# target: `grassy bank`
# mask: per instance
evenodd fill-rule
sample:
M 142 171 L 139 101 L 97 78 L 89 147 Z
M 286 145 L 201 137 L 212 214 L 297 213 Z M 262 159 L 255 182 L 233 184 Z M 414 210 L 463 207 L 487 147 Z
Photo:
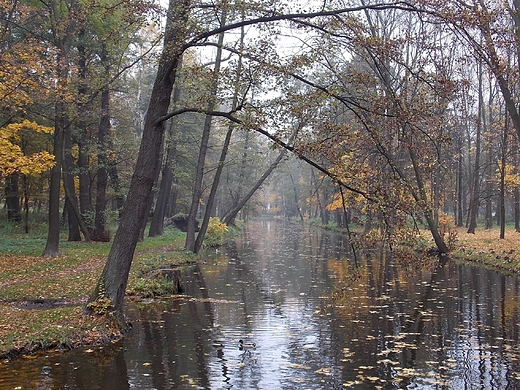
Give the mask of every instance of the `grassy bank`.
M 21 354 L 26 354 L 39 349 L 52 347 L 69 348 L 82 344 L 103 343 L 121 336 L 118 329 L 102 317 L 82 316 L 82 309 L 100 274 L 110 247 L 110 243 L 94 243 L 90 244 L 62 242 L 61 249 L 63 256 L 58 258 L 46 258 L 40 257 L 45 245 L 45 239 L 12 232 L 0 240 L 0 325 L 0 357 L 5 359 Z M 129 278 L 128 291 L 134 294 L 151 295 L 164 292 L 168 285 L 161 281 L 147 279 L 143 277 L 147 272 L 159 267 L 180 265 L 196 261 L 192 255 L 183 251 L 184 235 L 176 230 L 166 230 L 162 237 L 149 238 L 138 244 Z

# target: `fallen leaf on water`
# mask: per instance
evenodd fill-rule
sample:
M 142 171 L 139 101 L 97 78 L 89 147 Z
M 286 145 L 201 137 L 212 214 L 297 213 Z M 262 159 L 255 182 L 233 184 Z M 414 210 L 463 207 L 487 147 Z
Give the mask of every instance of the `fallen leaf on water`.
M 330 375 L 332 374 L 331 369 L 332 368 L 321 368 L 317 370 L 316 369 L 315 373 L 323 375 Z

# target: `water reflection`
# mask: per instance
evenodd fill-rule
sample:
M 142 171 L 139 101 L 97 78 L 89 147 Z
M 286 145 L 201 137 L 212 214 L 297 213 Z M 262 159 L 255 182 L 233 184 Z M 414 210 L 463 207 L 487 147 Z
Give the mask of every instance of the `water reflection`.
M 186 296 L 128 305 L 128 313 L 134 320 L 134 328 L 124 342 L 98 349 L 65 353 L 51 353 L 36 359 L 23 359 L 0 366 L 0 388 L 75 389 L 337 389 L 399 389 L 520 389 L 518 329 L 519 286 L 516 278 L 474 267 L 449 262 L 443 267 L 419 270 L 399 265 L 383 255 L 367 256 L 358 269 L 354 264 L 346 238 L 299 225 L 276 221 L 258 221 L 248 225 L 235 244 L 209 254 L 204 263 L 185 276 Z M 347 282 L 340 305 L 331 307 L 327 298 L 340 280 Z M 239 339 L 256 344 L 256 348 L 239 349 Z

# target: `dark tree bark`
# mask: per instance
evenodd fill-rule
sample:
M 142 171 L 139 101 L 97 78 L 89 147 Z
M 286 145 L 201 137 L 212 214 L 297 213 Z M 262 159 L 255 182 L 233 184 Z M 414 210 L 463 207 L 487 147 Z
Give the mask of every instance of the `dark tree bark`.
M 145 121 L 142 140 L 134 172 L 132 177 L 128 194 L 121 216 L 120 223 L 103 271 L 85 309 L 87 313 L 95 312 L 96 302 L 109 301 L 110 308 L 115 318 L 123 324 L 124 319 L 122 311 L 129 272 L 140 231 L 154 182 L 162 148 L 165 128 L 164 117 L 167 113 L 176 76 L 176 70 L 182 54 L 182 45 L 189 9 L 190 0 L 170 0 L 164 42 L 164 47 L 159 63 L 156 77 L 151 94 L 149 106 Z
M 169 126 L 169 140 L 167 143 L 166 157 L 161 176 L 161 180 L 157 197 L 156 205 L 154 211 L 150 224 L 149 235 L 151 237 L 162 235 L 164 230 L 164 220 L 169 200 L 174 177 L 173 170 L 173 164 L 177 155 L 177 144 L 175 140 L 175 131 L 177 123 L 176 119 L 171 119 Z M 181 90 L 178 86 L 175 85 L 173 95 L 173 107 L 179 101 Z M 178 64 L 180 69 L 182 64 Z
M 87 71 L 86 48 L 80 44 L 77 49 L 78 51 L 78 74 L 79 82 L 78 91 L 79 101 L 77 110 L 79 119 L 78 122 L 79 135 L 77 140 L 78 148 L 78 158 L 77 162 L 79 183 L 79 206 L 83 218 L 91 213 L 92 209 L 90 190 L 91 182 L 89 168 L 89 132 L 86 119 L 87 115 L 86 99 L 87 97 Z M 82 28 L 79 32 L 79 41 L 82 42 L 86 31 Z
M 51 171 L 49 202 L 48 231 L 46 246 L 43 253 L 43 257 L 58 257 L 61 255 L 59 249 L 60 223 L 60 195 L 61 173 L 63 157 L 63 135 L 66 122 L 65 104 L 59 100 L 56 105 L 56 114 L 54 136 L 54 142 L 53 151 L 55 158 L 55 164 Z
M 59 246 L 60 226 L 60 194 L 61 174 L 63 162 L 64 142 L 64 135 L 66 127 L 69 126 L 67 111 L 67 93 L 69 80 L 70 66 L 70 53 L 73 35 L 72 33 L 74 26 L 72 21 L 70 20 L 64 22 L 60 10 L 60 5 L 57 0 L 53 0 L 48 2 L 51 23 L 54 36 L 54 43 L 57 49 L 56 59 L 57 61 L 57 93 L 55 107 L 55 116 L 53 144 L 53 152 L 55 159 L 55 164 L 51 171 L 49 200 L 48 234 L 43 256 L 48 257 L 56 257 L 60 256 Z M 69 9 L 75 10 L 77 4 L 73 1 Z
M 18 222 L 22 221 L 20 200 L 19 193 L 19 173 L 15 173 L 10 175 L 5 178 L 5 192 L 7 213 L 7 217 L 8 221 L 13 222 Z

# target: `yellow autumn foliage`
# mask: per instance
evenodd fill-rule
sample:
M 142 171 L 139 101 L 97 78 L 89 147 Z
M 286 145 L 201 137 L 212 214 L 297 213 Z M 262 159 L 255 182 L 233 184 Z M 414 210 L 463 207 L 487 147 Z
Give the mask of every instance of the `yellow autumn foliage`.
M 43 126 L 31 121 L 25 120 L 23 122 L 10 124 L 0 128 L 0 177 L 4 177 L 16 173 L 20 173 L 26 175 L 38 175 L 54 166 L 54 156 L 43 149 L 46 145 L 41 143 L 36 135 L 41 134 L 52 134 L 53 129 L 50 127 Z M 32 150 L 29 153 L 27 145 L 30 142 Z
M 520 178 L 517 172 L 517 168 L 514 165 L 510 164 L 506 164 L 505 167 L 505 175 L 504 180 L 506 188 L 511 189 L 520 186 Z

